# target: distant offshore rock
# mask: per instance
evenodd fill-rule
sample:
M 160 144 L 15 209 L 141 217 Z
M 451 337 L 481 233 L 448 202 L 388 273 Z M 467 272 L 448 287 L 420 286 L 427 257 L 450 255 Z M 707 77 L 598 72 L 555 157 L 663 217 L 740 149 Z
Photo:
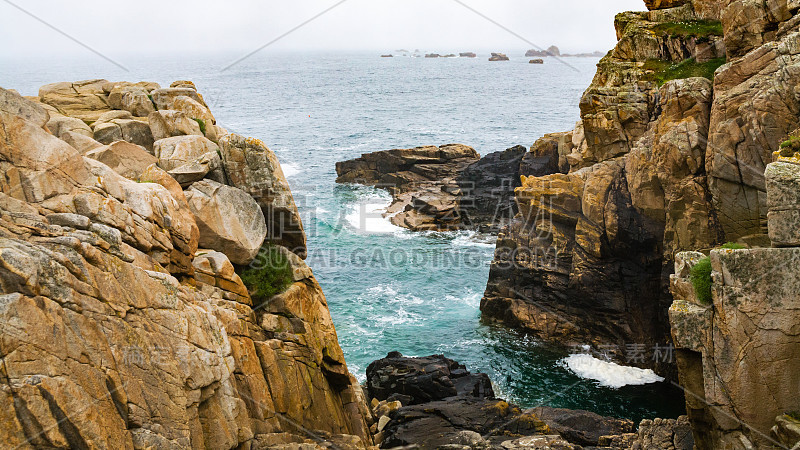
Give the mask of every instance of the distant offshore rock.
M 425 54 L 425 58 L 438 58 L 442 56 L 440 55 L 435 53 Z
M 540 58 L 536 59 L 533 59 L 528 62 L 531 64 L 544 64 L 544 60 Z
M 560 50 L 557 46 L 553 45 L 545 50 L 538 50 L 532 49 L 527 51 L 525 55 L 527 57 L 538 57 L 557 56 L 561 56 Z
M 596 51 L 589 53 L 579 53 L 575 54 L 561 53 L 560 49 L 554 45 L 549 47 L 545 50 L 540 50 L 532 49 L 527 51 L 525 55 L 527 57 L 535 58 L 544 57 L 602 57 L 606 54 L 604 52 Z
M 489 61 L 508 61 L 510 60 L 508 56 L 502 53 L 492 53 L 490 58 Z
M 460 57 L 475 58 L 477 57 L 477 54 L 473 52 L 464 52 L 459 54 Z
M 385 54 L 380 56 L 383 58 L 391 58 L 394 56 L 391 54 Z

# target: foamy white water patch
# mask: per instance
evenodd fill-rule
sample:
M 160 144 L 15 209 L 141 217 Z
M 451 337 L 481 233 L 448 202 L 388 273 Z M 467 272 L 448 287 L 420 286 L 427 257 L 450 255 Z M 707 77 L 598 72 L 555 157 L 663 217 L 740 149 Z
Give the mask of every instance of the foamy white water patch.
M 351 206 L 351 210 L 345 217 L 350 226 L 358 231 L 368 233 L 394 233 L 399 234 L 404 232 L 404 229 L 391 223 L 388 217 L 384 217 L 384 215 L 391 204 L 392 200 L 389 194 L 384 192 L 377 191 L 368 197 L 361 199 Z
M 628 385 L 641 385 L 663 381 L 664 379 L 656 374 L 651 369 L 642 369 L 634 367 L 624 366 L 611 362 L 601 360 L 596 358 L 589 354 L 573 354 L 563 360 L 567 367 L 578 376 L 582 378 L 598 381 L 600 385 L 616 389 Z
M 281 163 L 281 167 L 286 178 L 292 177 L 299 174 L 301 172 L 298 166 L 293 163 Z

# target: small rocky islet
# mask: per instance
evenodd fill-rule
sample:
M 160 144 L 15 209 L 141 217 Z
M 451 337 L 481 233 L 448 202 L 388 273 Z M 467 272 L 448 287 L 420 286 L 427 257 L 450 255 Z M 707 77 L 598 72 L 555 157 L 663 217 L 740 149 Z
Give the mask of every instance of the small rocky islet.
M 686 390 L 686 416 L 635 423 L 590 412 L 543 407 L 525 409 L 497 397 L 489 379 L 443 356 L 407 357 L 395 352 L 371 364 L 363 387 L 348 370 L 322 290 L 306 262 L 307 237 L 277 156 L 260 140 L 232 133 L 220 126 L 194 83 L 180 79 L 167 88 L 151 82 L 78 81 L 44 85 L 35 98 L 0 88 L 0 368 L 0 443 L 7 448 L 286 448 L 553 448 L 707 449 L 794 448 L 800 440 L 800 306 L 796 261 L 800 254 L 800 96 L 800 4 L 793 1 L 646 1 L 647 12 L 620 13 L 615 21 L 619 43 L 599 62 L 597 74 L 580 101 L 581 119 L 573 130 L 545 135 L 529 148 L 517 146 L 481 157 L 475 149 L 459 144 L 379 151 L 337 164 L 338 181 L 387 188 L 391 194 L 390 221 L 411 230 L 476 230 L 498 234 L 497 248 L 481 306 L 483 319 L 522 330 L 544 341 L 620 349 L 610 354 L 616 361 L 652 369 Z M 674 346 L 676 360 L 629 360 L 630 343 Z

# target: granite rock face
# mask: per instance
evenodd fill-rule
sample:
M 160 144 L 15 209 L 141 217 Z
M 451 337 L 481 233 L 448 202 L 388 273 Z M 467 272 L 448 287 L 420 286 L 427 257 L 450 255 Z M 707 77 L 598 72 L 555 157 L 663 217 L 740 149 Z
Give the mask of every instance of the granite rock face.
M 256 310 L 230 259 L 217 248 L 198 249 L 200 231 L 180 185 L 153 163 L 134 181 L 119 174 L 131 168 L 127 162 L 113 167 L 87 157 L 48 131 L 49 111 L 0 88 L 0 317 L 0 354 L 4 355 L 0 383 L 0 448 L 265 448 L 277 446 L 359 448 L 373 445 L 367 425 L 371 415 L 358 383 L 349 375 L 324 296 L 309 267 L 286 251 L 293 278 L 287 289 Z M 96 118 L 113 86 L 99 83 L 70 83 L 42 89 L 43 97 L 57 105 L 63 113 Z M 126 147 L 133 144 L 112 144 L 114 156 L 127 157 Z M 251 201 L 265 231 L 264 219 L 254 199 L 239 191 Z
M 246 192 L 253 197 L 260 207 L 268 227 L 267 241 L 287 247 L 303 259 L 307 256 L 306 238 L 301 218 L 290 189 L 276 155 L 259 140 L 234 134 L 228 134 L 220 139 L 220 153 L 225 173 L 229 184 Z
M 550 134 L 540 139 L 522 159 L 523 184 L 515 190 L 521 214 L 502 230 L 482 305 L 483 317 L 520 328 L 547 339 L 591 345 L 663 344 L 670 340 L 667 310 L 673 299 L 668 284 L 677 252 L 707 249 L 726 241 L 738 241 L 755 246 L 768 244 L 766 221 L 768 208 L 764 171 L 778 147 L 800 123 L 796 76 L 800 73 L 797 57 L 800 3 L 789 1 L 766 2 L 696 0 L 676 2 L 646 2 L 651 11 L 618 14 L 615 23 L 619 43 L 600 62 L 594 80 L 581 99 L 581 120 L 572 132 Z M 712 69 L 723 62 L 711 81 L 668 72 L 661 68 L 708 64 Z M 773 216 L 783 216 L 784 230 L 775 229 L 772 236 L 791 234 L 794 210 L 776 211 Z M 674 366 L 652 366 L 663 375 L 674 375 Z M 743 17 L 756 18 L 754 24 L 743 24 Z
M 669 336 L 666 311 L 671 301 L 665 268 L 675 251 L 707 247 L 720 239 L 705 182 L 704 165 L 704 142 L 711 102 L 711 83 L 701 77 L 667 82 L 657 93 L 659 114 L 628 153 L 584 168 L 572 165 L 569 173 L 561 173 L 561 156 L 575 147 L 575 133 L 545 136 L 532 149 L 540 164 L 534 168 L 529 157 L 527 167 L 535 176 L 523 177 L 523 184 L 515 190 L 520 215 L 501 231 L 486 291 L 481 303 L 483 317 L 526 330 L 546 339 L 593 345 L 616 345 L 622 350 L 629 341 L 651 345 L 667 343 Z M 552 174 L 537 176 L 548 169 Z
M 770 432 L 778 415 L 800 409 L 800 381 L 796 364 L 800 356 L 800 335 L 798 311 L 798 285 L 795 267 L 800 254 L 800 248 L 762 248 L 739 250 L 715 250 L 711 252 L 713 304 L 705 305 L 674 288 L 675 301 L 670 309 L 672 332 L 676 344 L 680 382 L 687 391 L 687 408 L 698 449 L 771 447 Z M 689 282 L 676 276 L 675 285 Z

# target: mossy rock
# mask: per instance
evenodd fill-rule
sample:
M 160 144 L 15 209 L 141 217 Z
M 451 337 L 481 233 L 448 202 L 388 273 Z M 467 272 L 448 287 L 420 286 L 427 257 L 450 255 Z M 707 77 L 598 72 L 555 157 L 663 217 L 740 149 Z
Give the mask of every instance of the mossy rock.
M 271 245 L 265 245 L 251 264 L 238 270 L 240 277 L 250 293 L 254 306 L 259 306 L 265 303 L 275 296 L 287 290 L 293 282 L 293 270 L 287 257 L 282 253 L 278 247 Z
M 656 82 L 659 87 L 672 80 L 689 78 L 694 77 L 702 77 L 713 81 L 715 72 L 719 67 L 726 63 L 726 58 L 716 58 L 704 63 L 698 63 L 693 57 L 676 64 L 668 61 L 658 60 L 649 60 L 644 63 L 641 68 L 645 73 L 641 80 Z

